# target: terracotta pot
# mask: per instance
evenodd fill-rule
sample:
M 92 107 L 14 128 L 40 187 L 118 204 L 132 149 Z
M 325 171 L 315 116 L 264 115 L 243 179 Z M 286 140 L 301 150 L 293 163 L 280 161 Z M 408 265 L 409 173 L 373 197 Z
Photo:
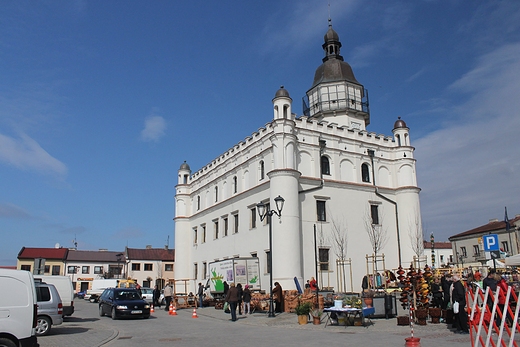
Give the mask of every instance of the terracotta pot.
M 441 308 L 430 308 L 429 310 L 429 314 L 431 318 L 431 322 L 435 324 L 439 323 L 442 311 Z
M 298 315 L 298 322 L 300 325 L 307 324 L 308 322 L 308 315 Z
M 313 323 L 314 325 L 318 325 L 321 324 L 321 319 L 322 318 L 313 316 Z

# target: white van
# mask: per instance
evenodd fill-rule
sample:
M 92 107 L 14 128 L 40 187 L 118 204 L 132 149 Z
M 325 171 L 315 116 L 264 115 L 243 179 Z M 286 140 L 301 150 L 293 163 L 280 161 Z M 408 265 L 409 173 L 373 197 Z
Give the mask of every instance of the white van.
M 0 269 L 0 346 L 39 347 L 35 333 L 35 329 L 37 324 L 37 301 L 34 280 L 32 275 L 29 271 L 20 270 Z
M 43 282 L 53 284 L 57 289 L 61 299 L 63 307 L 63 317 L 72 315 L 74 311 L 74 292 L 72 284 L 71 278 L 67 276 L 36 275 L 35 274 L 34 278 L 36 282 Z

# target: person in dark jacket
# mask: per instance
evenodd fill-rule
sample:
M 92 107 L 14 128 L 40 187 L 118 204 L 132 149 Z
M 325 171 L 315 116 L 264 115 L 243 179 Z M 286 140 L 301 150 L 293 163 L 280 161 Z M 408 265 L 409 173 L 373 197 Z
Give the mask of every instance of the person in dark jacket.
M 273 298 L 275 302 L 275 312 L 279 313 L 283 312 L 284 306 L 284 300 L 283 291 L 281 286 L 278 282 L 274 282 L 275 286 L 273 289 Z
M 154 306 L 158 307 L 159 309 L 161 306 L 160 299 L 161 291 L 159 290 L 157 285 L 155 285 L 154 289 L 152 295 L 153 293 L 153 302 Z
M 228 292 L 229 288 L 229 284 L 225 281 L 223 282 L 224 290 L 224 296 L 226 296 Z
M 450 273 L 445 273 L 445 274 L 441 279 L 441 286 L 443 294 L 443 300 L 441 308 L 445 310 L 450 302 L 451 298 L 450 297 L 450 289 L 452 282 L 452 277 Z
M 466 305 L 466 295 L 464 285 L 461 283 L 459 275 L 453 275 L 453 287 L 451 295 L 452 295 L 452 303 L 458 302 L 459 306 L 458 313 L 454 313 L 454 321 L 453 326 L 456 330 L 456 333 L 463 334 L 469 334 L 468 322 L 468 318 L 467 313 L 465 309 Z
M 199 282 L 198 286 L 198 290 L 197 294 L 199 298 L 199 308 L 203 308 L 204 292 L 204 286 Z
M 432 301 L 432 307 L 437 308 L 441 307 L 442 305 L 443 300 L 443 296 L 440 285 L 440 281 L 438 277 L 435 277 L 432 283 L 431 284 L 431 291 L 433 300 Z
M 243 309 L 244 314 L 251 314 L 251 304 L 250 306 L 251 298 L 251 292 L 249 288 L 249 285 L 246 284 L 244 289 L 242 297 L 243 303 L 244 308 Z
M 242 309 L 243 291 L 242 286 L 239 282 L 236 287 L 237 287 L 238 295 L 238 300 L 237 305 L 239 313 L 239 315 L 242 315 Z
M 225 301 L 229 303 L 231 316 L 233 322 L 237 320 L 236 314 L 236 310 L 238 301 L 238 290 L 233 282 L 231 284 L 225 298 Z

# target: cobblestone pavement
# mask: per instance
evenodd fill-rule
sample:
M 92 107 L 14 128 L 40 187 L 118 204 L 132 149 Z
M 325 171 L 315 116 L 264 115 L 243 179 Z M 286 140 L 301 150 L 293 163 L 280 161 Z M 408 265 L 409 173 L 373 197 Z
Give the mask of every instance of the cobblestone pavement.
M 210 308 L 197 309 L 197 319 L 193 318 L 193 311 L 187 309 L 177 310 L 178 316 L 171 316 L 163 310 L 156 310 L 150 319 L 114 320 L 108 317 L 99 317 L 97 306 L 84 300 L 75 300 L 76 311 L 73 316 L 66 319 L 62 325 L 53 327 L 49 335 L 37 339 L 42 347 L 63 347 L 68 346 L 81 347 L 106 346 L 115 347 L 168 345 L 169 346 L 204 346 L 245 345 L 251 347 L 271 345 L 276 346 L 300 346 L 315 343 L 326 346 L 350 345 L 375 346 L 379 345 L 390 346 L 404 346 L 406 337 L 410 337 L 410 327 L 397 325 L 396 319 L 373 319 L 369 326 L 325 326 L 324 322 L 319 325 L 308 324 L 298 325 L 296 314 L 283 313 L 272 319 L 263 313 L 239 316 L 237 322 L 231 322 L 229 314 Z M 421 347 L 429 347 L 446 345 L 455 346 L 471 346 L 469 335 L 454 334 L 445 324 L 429 324 L 425 326 L 415 326 L 415 336 L 421 338 Z

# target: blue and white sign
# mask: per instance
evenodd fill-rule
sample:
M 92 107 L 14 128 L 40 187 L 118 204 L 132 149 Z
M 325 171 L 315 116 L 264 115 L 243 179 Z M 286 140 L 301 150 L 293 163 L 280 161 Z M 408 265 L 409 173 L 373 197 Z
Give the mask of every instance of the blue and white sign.
M 490 235 L 485 235 L 481 238 L 483 239 L 483 243 L 484 251 L 488 252 L 489 251 L 499 251 L 499 247 L 498 236 L 497 234 L 488 234 Z

